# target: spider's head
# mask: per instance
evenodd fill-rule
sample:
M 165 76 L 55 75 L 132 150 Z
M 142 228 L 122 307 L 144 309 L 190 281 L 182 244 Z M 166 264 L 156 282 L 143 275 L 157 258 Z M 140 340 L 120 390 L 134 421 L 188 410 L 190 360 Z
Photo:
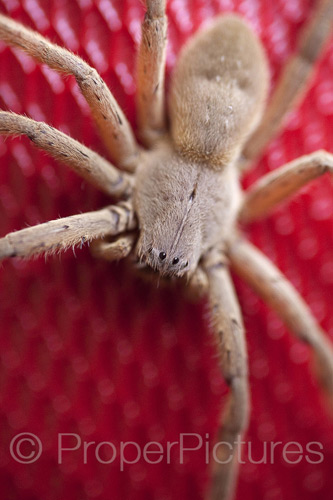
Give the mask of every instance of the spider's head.
M 164 276 L 181 276 L 192 273 L 196 268 L 201 255 L 202 245 L 201 217 L 199 199 L 198 173 L 196 169 L 188 165 L 179 165 L 180 160 L 168 155 L 167 159 L 161 155 L 156 158 L 138 172 L 135 199 L 135 207 L 139 222 L 140 234 L 136 251 L 138 258 L 147 265 Z
M 180 277 L 186 274 L 191 274 L 197 266 L 198 261 L 200 257 L 200 232 L 185 224 L 181 228 L 182 222 L 176 217 L 173 221 L 171 216 L 170 219 L 163 218 L 163 222 L 158 219 L 151 227 L 147 226 L 141 229 L 141 235 L 138 242 L 137 249 L 137 253 L 140 260 L 157 272 L 164 276 L 175 276 Z

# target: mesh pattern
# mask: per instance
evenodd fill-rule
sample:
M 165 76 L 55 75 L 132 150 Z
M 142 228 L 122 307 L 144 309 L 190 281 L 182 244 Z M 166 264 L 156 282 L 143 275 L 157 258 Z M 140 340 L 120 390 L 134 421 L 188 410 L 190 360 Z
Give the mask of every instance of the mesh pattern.
M 137 279 L 125 262 L 115 265 L 93 259 L 86 248 L 76 251 L 76 259 L 70 250 L 58 258 L 5 262 L 0 269 L 0 498 L 25 500 L 60 499 L 201 499 L 209 481 L 204 449 L 184 453 L 184 463 L 180 465 L 178 444 L 171 449 L 168 461 L 167 443 L 179 442 L 182 433 L 195 433 L 212 446 L 227 388 L 221 378 L 208 328 L 205 304 L 190 305 L 178 290 L 156 289 Z M 244 315 L 248 341 L 253 413 L 246 438 L 247 450 L 241 470 L 237 498 L 273 500 L 332 498 L 333 431 L 309 367 L 311 357 L 308 348 L 291 338 L 279 319 L 242 283 L 235 281 Z M 100 72 L 134 126 L 135 52 L 144 8 L 139 0 L 77 0 L 70 2 L 51 0 L 0 0 L 0 9 L 79 54 Z M 299 290 L 326 331 L 333 339 L 333 321 L 330 298 L 333 292 L 333 189 L 328 177 L 320 179 L 264 221 L 248 228 L 248 237 L 274 261 Z M 30 146 L 29 141 L 22 138 L 0 141 L 0 234 L 51 219 L 100 208 L 110 201 L 61 165 Z M 64 78 L 0 43 L 0 107 L 46 121 L 106 156 L 105 150 L 90 119 L 89 111 L 72 78 Z M 212 0 L 169 0 L 169 38 L 167 72 L 171 70 L 181 45 L 203 22 L 220 12 L 234 10 L 244 15 L 255 26 L 267 50 L 271 66 L 273 83 L 295 46 L 299 30 L 311 13 L 316 1 Z M 245 187 L 267 172 L 300 155 L 322 148 L 333 151 L 333 47 L 331 43 L 319 64 L 312 87 L 303 105 L 292 113 L 283 133 L 272 143 L 263 159 L 244 179 Z M 39 459 L 28 465 L 13 459 L 8 448 L 13 437 L 26 431 L 37 435 L 44 447 Z M 154 465 L 136 453 L 152 440 L 163 446 L 164 455 L 148 455 Z M 282 447 L 289 442 L 296 442 L 288 448 L 304 452 L 289 457 L 294 466 L 283 460 Z M 65 452 L 59 464 L 58 434 L 72 433 L 63 437 L 63 447 L 79 449 Z M 122 465 L 119 453 L 121 443 L 136 442 L 125 449 L 125 458 L 136 463 Z M 26 457 L 37 448 L 26 441 L 20 449 Z M 183 445 L 195 448 L 199 437 L 186 436 Z M 319 456 L 310 450 L 322 451 L 325 459 L 318 464 Z M 118 452 L 111 464 L 114 448 L 101 442 L 111 442 Z M 271 443 L 283 442 L 274 448 L 272 465 Z M 91 443 L 84 454 L 84 443 Z

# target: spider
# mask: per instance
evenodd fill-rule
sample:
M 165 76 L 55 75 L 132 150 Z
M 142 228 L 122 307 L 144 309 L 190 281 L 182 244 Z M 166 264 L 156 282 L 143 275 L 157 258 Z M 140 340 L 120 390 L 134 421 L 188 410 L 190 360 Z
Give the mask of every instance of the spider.
M 310 23 L 304 30 L 297 54 L 286 67 L 268 106 L 264 110 L 268 89 L 268 69 L 263 49 L 252 31 L 243 20 L 233 15 L 225 15 L 191 39 L 182 51 L 172 78 L 166 114 L 164 96 L 164 73 L 167 23 L 164 0 L 147 0 L 138 57 L 137 112 L 141 146 L 137 143 L 128 121 L 98 73 L 75 55 L 50 43 L 45 38 L 0 14 L 0 38 L 10 45 L 23 49 L 37 60 L 63 73 L 74 75 L 87 102 L 112 159 L 120 170 L 86 147 L 48 125 L 8 112 L 0 112 L 0 133 L 4 135 L 26 135 L 34 144 L 70 166 L 85 179 L 120 202 L 98 211 L 59 219 L 9 234 L 0 240 L 0 258 L 26 257 L 53 252 L 91 240 L 94 255 L 114 260 L 134 255 L 140 268 L 162 277 L 186 280 L 187 285 L 195 294 L 208 295 L 213 326 L 219 351 L 222 373 L 230 388 L 228 403 L 222 416 L 218 440 L 234 447 L 246 430 L 249 416 L 249 396 L 247 359 L 242 318 L 229 273 L 230 267 L 254 288 L 278 313 L 295 335 L 311 345 L 317 360 L 319 380 L 330 395 L 333 390 L 333 348 L 302 299 L 292 286 L 263 254 L 246 241 L 238 227 L 238 221 L 245 223 L 257 220 L 309 181 L 333 169 L 333 156 L 323 150 L 304 156 L 263 177 L 244 194 L 239 183 L 241 173 L 261 152 L 278 129 L 285 115 L 304 93 L 315 61 L 330 33 L 333 9 L 331 0 L 320 1 Z M 228 461 L 226 448 L 219 448 L 218 459 L 214 465 L 212 487 L 208 497 L 214 500 L 231 498 L 235 487 L 238 454 Z

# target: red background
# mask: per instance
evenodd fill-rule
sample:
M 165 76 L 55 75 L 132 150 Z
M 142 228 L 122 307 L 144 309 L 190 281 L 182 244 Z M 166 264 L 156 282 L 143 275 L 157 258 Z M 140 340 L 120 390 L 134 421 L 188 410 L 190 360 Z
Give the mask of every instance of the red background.
M 82 449 L 65 454 L 62 466 L 57 463 L 57 433 L 77 433 L 83 441 L 108 442 L 134 441 L 143 447 L 148 441 L 177 442 L 181 433 L 196 433 L 213 441 L 227 388 L 222 381 L 208 328 L 205 304 L 190 305 L 178 290 L 160 289 L 142 283 L 125 263 L 113 264 L 93 259 L 86 248 L 54 258 L 4 262 L 0 269 L 0 498 L 32 500 L 43 499 L 200 499 L 207 487 L 210 473 L 202 452 L 188 452 L 182 465 L 174 452 L 171 463 L 148 465 L 143 459 L 119 472 L 119 459 L 110 465 L 101 465 L 94 455 L 95 444 L 90 446 L 87 464 L 83 464 Z M 280 321 L 245 285 L 235 280 L 244 315 L 248 341 L 253 412 L 246 442 L 251 443 L 254 460 L 263 456 L 264 442 L 296 442 L 304 448 L 311 441 L 322 443 L 324 459 L 319 465 L 309 464 L 304 455 L 298 464 L 289 465 L 277 450 L 273 464 L 251 464 L 249 458 L 241 468 L 237 498 L 272 500 L 332 498 L 333 428 L 322 403 L 316 382 L 310 372 L 310 350 L 291 337 Z M 144 8 L 139 0 L 34 0 L 28 1 L 0 0 L 0 9 L 80 55 L 97 68 L 134 126 L 135 49 Z M 333 289 L 333 188 L 327 175 L 264 221 L 250 226 L 248 235 L 286 274 L 305 298 L 321 325 L 333 339 L 331 300 Z M 110 201 L 58 163 L 32 148 L 27 139 L 0 141 L 0 234 L 51 219 L 99 208 Z M 64 79 L 25 56 L 0 44 L 0 107 L 50 123 L 103 154 L 107 154 L 90 120 L 89 111 L 72 78 Z M 234 10 L 245 16 L 256 29 L 268 52 L 273 83 L 294 47 L 300 30 L 317 2 L 313 0 L 239 1 L 227 0 L 168 1 L 169 35 L 167 70 L 169 75 L 181 45 L 204 21 L 220 12 Z M 301 107 L 292 114 L 282 133 L 270 146 L 268 152 L 243 181 L 246 186 L 261 175 L 298 156 L 322 148 L 333 151 L 333 46 L 331 41 L 317 69 L 313 86 Z M 10 439 L 22 432 L 35 433 L 43 443 L 43 453 L 35 464 L 18 464 L 9 453 Z M 28 445 L 22 452 L 31 453 Z

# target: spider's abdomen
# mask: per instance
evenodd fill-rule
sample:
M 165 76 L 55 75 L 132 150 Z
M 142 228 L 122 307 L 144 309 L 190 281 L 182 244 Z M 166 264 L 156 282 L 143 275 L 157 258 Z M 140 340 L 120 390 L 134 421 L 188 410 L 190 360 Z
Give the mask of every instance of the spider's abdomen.
M 268 70 L 265 56 L 259 41 L 247 24 L 235 15 L 222 16 L 210 27 L 192 38 L 182 51 L 174 72 L 170 91 L 169 110 L 172 139 L 177 150 L 194 161 L 203 161 L 218 169 L 236 157 L 246 138 L 257 124 L 261 116 L 268 89 Z

